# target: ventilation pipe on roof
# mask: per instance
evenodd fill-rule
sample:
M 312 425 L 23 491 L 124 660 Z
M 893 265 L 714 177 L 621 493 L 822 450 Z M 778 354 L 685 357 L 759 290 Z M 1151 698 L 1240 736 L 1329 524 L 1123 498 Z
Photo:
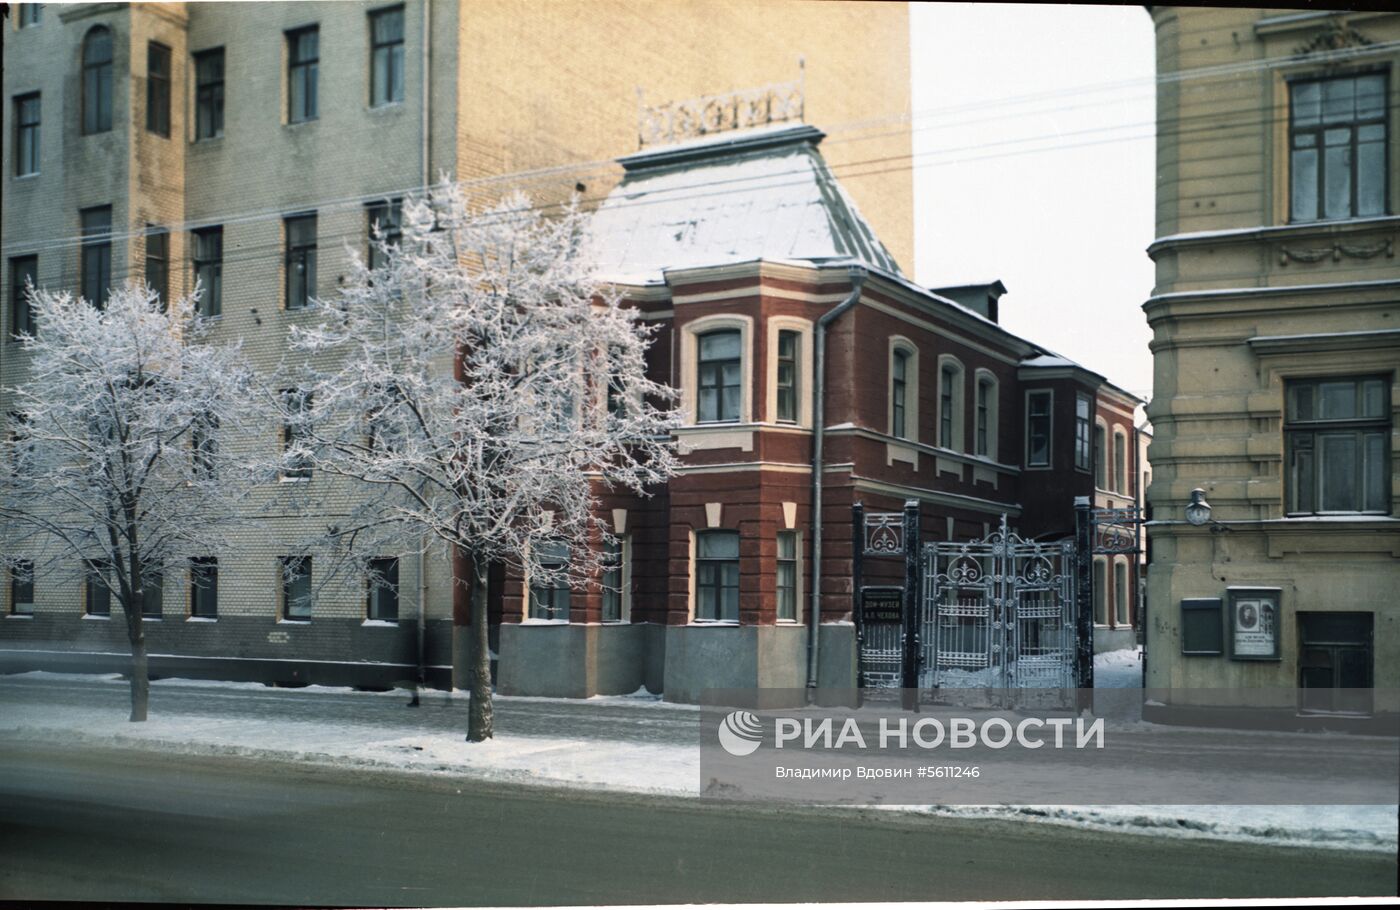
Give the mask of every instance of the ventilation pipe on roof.
M 863 266 L 853 264 L 847 268 L 851 283 L 850 293 L 843 301 L 819 319 L 815 332 L 813 362 L 813 417 L 812 492 L 811 622 L 808 643 L 807 687 L 810 699 L 818 684 L 819 648 L 821 605 L 822 516 L 824 422 L 825 368 L 825 344 L 827 327 L 858 302 L 868 272 Z

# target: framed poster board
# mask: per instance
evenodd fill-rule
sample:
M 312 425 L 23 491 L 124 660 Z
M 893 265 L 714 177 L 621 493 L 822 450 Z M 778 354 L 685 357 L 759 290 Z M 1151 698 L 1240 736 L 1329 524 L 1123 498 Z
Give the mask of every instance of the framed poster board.
M 1228 596 L 1227 636 L 1230 648 L 1230 658 L 1234 660 L 1280 660 L 1280 642 L 1282 622 L 1281 605 L 1281 588 L 1229 588 Z

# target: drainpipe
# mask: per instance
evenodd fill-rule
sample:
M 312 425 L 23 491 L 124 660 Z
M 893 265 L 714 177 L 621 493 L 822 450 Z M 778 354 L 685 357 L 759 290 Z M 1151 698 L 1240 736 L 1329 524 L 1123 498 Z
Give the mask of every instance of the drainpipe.
M 426 193 L 430 186 L 431 176 L 430 165 L 431 117 L 431 0 L 423 0 L 422 33 L 422 98 L 421 173 L 423 190 Z
M 422 184 L 425 194 L 429 186 L 430 176 L 430 133 L 431 0 L 423 0 L 422 45 L 422 101 L 421 172 Z M 418 586 L 418 604 L 416 630 L 416 673 L 414 689 L 410 706 L 419 706 L 421 692 L 426 683 L 425 644 L 426 611 L 429 593 L 429 582 L 426 564 L 429 546 L 428 537 L 424 535 L 417 564 Z
M 825 368 L 825 344 L 827 327 L 858 302 L 868 272 L 864 267 L 852 264 L 847 270 L 852 283 L 849 295 L 839 304 L 820 318 L 815 329 L 813 364 L 813 440 L 812 463 L 812 504 L 811 629 L 808 642 L 807 688 L 810 695 L 817 686 L 819 659 L 819 639 L 821 604 L 822 517 Z

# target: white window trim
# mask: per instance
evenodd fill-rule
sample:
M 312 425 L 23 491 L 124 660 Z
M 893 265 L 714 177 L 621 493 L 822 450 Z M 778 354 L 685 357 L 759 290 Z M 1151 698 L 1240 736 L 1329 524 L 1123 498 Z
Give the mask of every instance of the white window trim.
M 974 379 L 973 448 L 974 456 L 996 461 L 999 453 L 999 381 L 993 372 L 984 368 L 978 368 L 975 373 Z M 977 452 L 976 430 L 976 407 L 981 388 L 984 383 L 989 384 L 988 406 L 987 451 L 982 453 Z
M 950 354 L 943 354 L 938 357 L 937 383 L 935 437 L 941 434 L 942 423 L 943 381 L 944 370 L 951 367 L 953 371 L 951 415 L 952 445 L 945 445 L 941 438 L 935 438 L 935 445 L 962 453 L 967 453 L 965 425 L 965 397 L 966 387 L 965 378 L 966 372 L 961 360 Z
M 631 623 L 632 593 L 632 544 L 631 535 L 627 533 L 613 533 L 621 546 L 620 611 L 620 618 L 616 620 L 601 619 L 601 609 L 600 614 L 601 625 L 622 625 Z
M 696 618 L 697 600 L 696 593 L 697 569 L 697 550 L 698 534 L 707 531 L 731 531 L 738 534 L 737 528 L 732 529 L 724 527 L 703 528 L 698 531 L 693 527 L 689 530 L 688 585 L 688 625 L 694 627 L 736 627 L 740 625 L 740 620 L 706 619 Z
M 1055 430 L 1054 411 L 1055 405 L 1053 389 L 1027 389 L 1024 394 L 1023 411 L 1023 470 L 1032 471 L 1054 470 L 1054 452 Z M 1030 415 L 1029 400 L 1036 395 L 1049 395 L 1048 418 L 1049 422 L 1047 451 L 1048 459 L 1047 463 L 1042 465 L 1031 465 L 1029 458 L 1030 454 L 1031 434 L 1029 428 Z
M 887 405 L 886 432 L 890 437 L 910 442 L 919 442 L 919 349 L 913 341 L 905 336 L 896 335 L 890 337 L 888 341 L 886 395 Z M 900 437 L 895 434 L 893 420 L 893 365 L 896 351 L 903 351 L 909 356 L 906 372 L 905 399 L 905 436 Z
M 772 316 L 767 319 L 767 377 L 764 414 L 767 422 L 780 425 L 811 428 L 813 424 L 812 403 L 813 375 L 813 323 L 809 320 L 792 316 Z M 777 416 L 778 340 L 780 331 L 796 331 L 799 337 L 796 385 L 797 420 L 795 424 L 788 421 L 779 421 Z
M 753 317 L 739 314 L 717 314 L 690 321 L 682 327 L 679 371 L 680 407 L 684 426 L 731 428 L 737 424 L 747 424 L 753 421 L 752 343 L 753 331 Z M 700 423 L 697 419 L 698 337 L 710 332 L 725 329 L 738 329 L 740 333 L 740 369 L 741 391 L 740 413 L 737 421 L 708 422 Z
M 777 575 L 776 571 L 777 559 L 776 554 L 774 564 L 775 622 L 780 625 L 789 626 L 803 625 L 804 584 L 804 535 L 799 529 L 782 527 L 778 530 L 777 534 L 792 533 L 795 537 L 795 574 L 794 617 L 790 619 L 781 618 L 776 616 L 776 605 Z

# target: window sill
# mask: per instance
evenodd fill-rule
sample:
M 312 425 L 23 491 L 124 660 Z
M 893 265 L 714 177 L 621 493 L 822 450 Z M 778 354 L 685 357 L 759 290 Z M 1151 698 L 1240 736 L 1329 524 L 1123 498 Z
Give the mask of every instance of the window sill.
M 631 621 L 629 617 L 628 619 L 606 620 L 601 620 L 599 624 L 607 626 L 624 626 L 631 625 Z
M 14 613 L 6 614 L 5 619 L 15 619 L 30 620 L 34 619 L 32 611 L 31 613 Z
M 779 626 L 804 627 L 805 623 L 799 620 L 779 618 L 775 620 L 775 624 Z
M 693 619 L 687 625 L 694 628 L 736 628 L 740 626 L 739 620 L 713 620 Z
M 163 616 L 151 616 L 143 614 L 142 619 L 143 623 L 154 622 L 163 622 Z
M 110 621 L 110 615 L 99 615 L 87 613 L 83 615 L 83 620 Z
M 279 618 L 276 624 L 283 625 L 299 625 L 303 626 L 312 624 L 310 619 L 299 619 Z
M 281 476 L 277 479 L 279 483 L 309 483 L 311 479 L 310 477 Z
M 185 622 L 203 623 L 212 623 L 217 622 L 217 617 L 193 616 L 188 616 L 185 620 Z
M 385 628 L 397 628 L 399 624 L 397 620 L 367 619 L 361 622 L 362 627 Z
M 558 626 L 571 624 L 568 619 L 549 619 L 533 617 L 528 617 L 521 620 L 519 625 L 552 626 Z
M 401 99 L 400 100 L 388 101 L 367 105 L 365 111 L 373 115 L 377 115 L 395 113 L 401 112 L 407 109 L 407 105 L 405 101 Z
M 41 172 L 37 171 L 24 174 L 19 174 L 13 175 L 12 179 L 15 181 L 26 181 L 40 176 Z
M 207 147 L 216 146 L 224 140 L 225 135 L 222 133 L 214 136 L 191 139 L 189 145 L 196 147 Z

